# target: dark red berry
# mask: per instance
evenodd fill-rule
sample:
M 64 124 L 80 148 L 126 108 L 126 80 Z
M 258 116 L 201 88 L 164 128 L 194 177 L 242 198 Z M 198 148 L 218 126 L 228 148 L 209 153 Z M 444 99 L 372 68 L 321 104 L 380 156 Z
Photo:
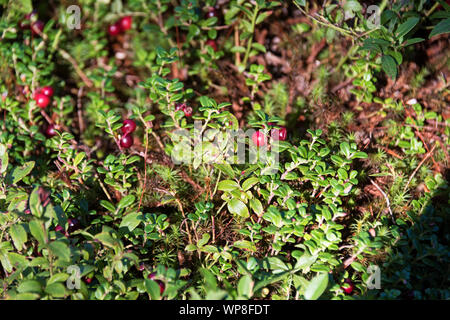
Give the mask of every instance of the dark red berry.
M 141 263 L 138 268 L 140 272 L 141 271 L 144 271 L 145 269 L 145 264 L 143 263 Z
M 43 109 L 47 107 L 50 102 L 50 98 L 48 96 L 41 92 L 38 92 L 34 94 L 34 99 L 39 107 Z
M 207 40 L 205 44 L 213 48 L 214 51 L 217 51 L 218 49 L 216 41 L 212 39 L 208 39 L 210 40 Z
M 186 106 L 183 111 L 184 111 L 185 116 L 187 117 L 191 117 L 193 112 L 193 109 L 191 107 L 187 106 Z
M 343 282 L 345 282 L 345 285 L 340 287 L 342 288 L 341 289 L 347 294 L 351 294 L 353 292 L 354 288 L 354 286 L 351 280 L 349 279 L 347 279 Z
M 125 121 L 124 119 L 123 125 L 121 128 L 122 133 L 125 135 L 126 135 L 135 131 L 136 127 L 136 123 L 132 120 L 130 119 L 126 119 Z
M 176 111 L 183 110 L 183 112 L 186 107 L 186 104 L 184 103 L 176 103 L 175 108 Z
M 58 225 L 55 227 L 55 231 L 59 232 L 64 233 L 64 228 L 62 226 Z
M 125 31 L 131 29 L 132 25 L 132 17 L 130 16 L 124 16 L 126 17 L 122 17 L 119 21 L 120 26 L 123 31 Z
M 46 86 L 44 87 L 43 87 L 41 91 L 39 92 L 41 92 L 45 95 L 49 97 L 52 97 L 54 92 L 52 87 L 50 86 Z
M 29 13 L 26 15 L 25 14 L 25 19 L 30 20 L 35 16 L 37 16 L 37 12 L 38 11 L 34 10 L 33 11 Z
M 261 131 L 257 131 L 253 134 L 252 139 L 253 143 L 258 147 L 264 146 L 266 142 L 266 138 L 263 132 Z
M 19 25 L 20 29 L 25 30 L 25 29 L 29 29 L 30 28 L 30 24 L 29 21 L 23 21 L 19 22 Z
M 206 16 L 207 20 L 209 18 L 218 17 L 218 13 L 216 9 L 211 7 L 208 11 L 205 16 Z
M 280 127 L 280 129 L 273 129 L 272 134 L 272 136 L 274 139 L 283 141 L 286 140 L 287 136 L 287 129 L 284 127 Z
M 68 221 L 68 231 L 71 232 L 76 231 L 74 230 L 80 229 L 81 225 L 79 220 L 75 218 L 69 218 Z
M 49 124 L 46 128 L 44 133 L 47 138 L 51 138 L 57 135 L 55 128 L 55 125 L 51 124 Z
M 33 33 L 33 34 L 38 35 L 38 34 L 43 32 L 44 27 L 44 23 L 42 21 L 38 20 L 31 25 L 31 29 Z
M 116 24 L 113 24 L 108 27 L 108 31 L 109 35 L 114 36 L 118 35 L 122 30 L 121 31 L 121 27 L 119 23 L 114 23 Z
M 90 284 L 92 282 L 93 278 L 86 278 L 84 279 L 85 283 Z
M 120 141 L 120 146 L 123 148 L 130 148 L 133 144 L 133 139 L 131 135 L 129 134 L 123 135 Z

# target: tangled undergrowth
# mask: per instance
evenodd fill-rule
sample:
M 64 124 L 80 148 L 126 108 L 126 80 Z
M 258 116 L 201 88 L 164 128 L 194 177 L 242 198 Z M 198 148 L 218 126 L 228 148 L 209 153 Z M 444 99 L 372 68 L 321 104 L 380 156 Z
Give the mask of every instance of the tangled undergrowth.
M 0 1 L 0 266 L 0 296 L 4 299 L 449 299 L 449 149 L 450 118 L 449 57 L 450 5 L 444 1 L 327 1 L 322 5 L 306 1 L 223 0 L 73 1 L 73 7 L 58 1 Z

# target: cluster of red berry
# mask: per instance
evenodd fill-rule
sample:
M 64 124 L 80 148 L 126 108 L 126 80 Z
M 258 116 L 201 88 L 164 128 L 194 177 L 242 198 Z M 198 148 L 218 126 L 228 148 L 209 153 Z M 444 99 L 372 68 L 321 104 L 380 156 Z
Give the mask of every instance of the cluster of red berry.
M 36 20 L 37 14 L 37 10 L 36 12 L 35 10 L 25 16 L 25 20 L 21 22 L 20 23 L 19 25 L 21 29 L 26 29 L 30 28 L 32 32 L 34 35 L 38 35 L 43 32 L 44 24 L 41 20 Z
M 109 35 L 114 36 L 115 36 L 132 28 L 132 17 L 130 16 L 125 16 L 120 19 L 113 24 L 109 26 L 108 27 L 108 31 Z
M 219 15 L 216 9 L 212 7 L 211 7 L 206 14 L 206 19 L 216 17 L 218 18 L 218 14 Z M 219 49 L 218 48 L 216 41 L 212 39 L 209 39 L 204 43 L 208 46 L 212 47 L 215 52 Z
M 46 86 L 42 88 L 38 88 L 34 93 L 33 96 L 33 100 L 35 100 L 36 104 L 42 109 L 44 109 L 49 105 L 51 101 L 51 97 L 53 96 L 54 92 L 52 87 L 50 86 Z M 51 138 L 55 136 L 56 134 L 56 126 L 53 124 L 49 124 L 44 130 L 44 134 L 45 134 L 47 138 Z
M 252 139 L 253 143 L 258 147 L 264 146 L 266 144 L 267 140 L 265 134 L 260 129 L 253 134 Z M 282 126 L 281 125 L 279 129 L 272 129 L 271 134 L 273 138 L 282 141 L 286 140 L 287 136 L 287 129 Z M 269 123 L 267 124 L 271 126 L 276 125 L 273 123 Z
M 176 111 L 180 111 L 179 110 L 183 111 L 186 117 L 191 117 L 193 112 L 193 111 L 192 107 L 187 106 L 187 104 L 185 103 L 177 103 L 176 106 Z
M 124 120 L 123 125 L 121 128 L 123 135 L 120 140 L 120 146 L 125 149 L 130 148 L 133 144 L 133 138 L 131 134 L 131 133 L 135 131 L 136 127 L 136 123 L 132 120 L 131 119 L 128 119 Z

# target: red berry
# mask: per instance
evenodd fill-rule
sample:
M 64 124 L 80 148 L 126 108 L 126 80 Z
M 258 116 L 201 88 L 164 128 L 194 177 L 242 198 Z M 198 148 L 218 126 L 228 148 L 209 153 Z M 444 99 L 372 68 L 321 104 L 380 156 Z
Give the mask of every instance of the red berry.
M 33 33 L 33 34 L 38 35 L 38 34 L 43 32 L 44 27 L 44 23 L 42 21 L 38 20 L 31 25 L 31 29 Z
M 47 107 L 50 102 L 50 98 L 48 96 L 41 92 L 38 92 L 34 94 L 34 99 L 39 107 L 43 109 Z
M 37 11 L 35 10 L 33 10 L 33 11 L 29 13 L 26 15 L 25 14 L 25 19 L 31 20 L 33 17 L 37 15 Z
M 110 25 L 108 28 L 108 32 L 111 36 L 115 36 L 117 35 L 122 31 L 119 23 L 117 23 Z
M 136 127 L 136 123 L 132 120 L 130 119 L 126 119 L 125 121 L 124 119 L 123 125 L 121 128 L 122 133 L 125 135 L 126 135 L 135 131 Z
M 183 110 L 186 117 L 191 117 L 193 112 L 193 109 L 190 107 L 186 106 Z
M 130 16 L 125 16 L 120 19 L 119 22 L 121 29 L 125 31 L 131 29 L 132 25 L 132 17 Z
M 85 283 L 90 284 L 92 282 L 93 278 L 86 278 L 84 279 Z
M 143 263 L 141 263 L 138 268 L 140 272 L 141 271 L 144 271 L 145 269 L 145 264 Z
M 75 218 L 69 218 L 68 221 L 68 231 L 71 232 L 76 231 L 74 230 L 80 229 L 81 225 L 79 220 Z
M 21 21 L 20 23 L 19 21 L 19 25 L 20 29 L 25 30 L 25 29 L 29 29 L 30 27 L 29 21 Z
M 207 20 L 208 18 L 217 17 L 218 15 L 218 13 L 216 9 L 211 7 L 208 11 L 205 16 L 206 16 Z
M 120 141 L 120 145 L 121 147 L 126 149 L 131 147 L 133 144 L 133 139 L 131 135 L 129 134 L 125 134 L 121 139 Z
M 62 226 L 58 225 L 55 227 L 55 231 L 64 233 L 64 228 Z
M 207 40 L 205 44 L 212 47 L 214 51 L 217 51 L 218 49 L 216 41 L 212 39 L 208 39 L 210 40 Z
M 341 286 L 341 289 L 347 294 L 351 294 L 353 292 L 354 286 L 351 280 L 350 279 L 346 279 L 344 282 L 348 285 L 344 286 Z
M 273 138 L 279 140 L 283 141 L 286 140 L 287 136 L 287 129 L 284 127 L 279 128 L 281 129 L 273 129 L 272 133 L 272 137 L 275 137 Z
M 252 138 L 253 142 L 257 147 L 264 146 L 266 142 L 266 138 L 263 132 L 261 131 L 257 131 L 253 134 Z
M 47 138 L 51 138 L 57 135 L 55 128 L 55 125 L 51 124 L 49 124 L 46 128 L 44 134 L 45 134 Z
M 183 112 L 186 107 L 186 104 L 184 103 L 176 103 L 175 108 L 176 111 L 183 110 Z
M 41 92 L 45 95 L 49 97 L 53 96 L 53 94 L 54 92 L 52 87 L 50 86 L 45 86 L 47 87 L 43 87 L 41 91 L 39 92 Z

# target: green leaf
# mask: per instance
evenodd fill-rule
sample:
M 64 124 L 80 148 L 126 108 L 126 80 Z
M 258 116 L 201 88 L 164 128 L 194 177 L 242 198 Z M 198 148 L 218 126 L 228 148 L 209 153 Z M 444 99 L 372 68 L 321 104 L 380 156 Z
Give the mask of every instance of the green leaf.
M 30 231 L 33 236 L 40 244 L 44 244 L 45 242 L 45 236 L 46 232 L 43 225 L 40 221 L 37 220 L 33 220 L 29 222 L 29 227 Z
M 118 208 L 122 209 L 130 206 L 134 203 L 135 199 L 135 196 L 133 195 L 128 195 L 121 199 L 121 200 L 118 205 Z
M 22 250 L 24 244 L 27 240 L 27 234 L 25 228 L 20 224 L 15 224 L 13 225 L 12 225 L 9 231 L 15 246 L 19 251 Z
M 390 78 L 395 79 L 397 75 L 397 65 L 395 59 L 391 56 L 387 55 L 383 55 L 381 58 L 381 64 L 383 69 Z
M 22 167 L 16 167 L 11 171 L 8 173 L 6 178 L 7 184 L 15 184 L 22 180 L 25 177 L 31 172 L 35 165 L 35 161 L 30 161 L 25 163 Z
M 78 166 L 79 162 L 80 164 L 83 159 L 84 159 L 85 155 L 85 152 L 81 152 L 79 153 L 78 153 L 74 160 L 74 166 Z
M 150 279 L 145 279 L 145 287 L 147 291 L 150 295 L 152 300 L 160 300 L 160 288 L 157 282 Z
M 235 181 L 231 180 L 222 180 L 224 181 L 220 181 L 218 185 L 218 190 L 225 191 L 229 192 L 240 188 L 239 184 Z
M 247 206 L 241 201 L 237 199 L 231 199 L 228 203 L 228 209 L 232 214 L 236 214 L 244 218 L 246 218 L 249 216 L 249 212 Z
M 245 275 L 239 280 L 238 285 L 238 295 L 242 297 L 250 298 L 253 296 L 253 292 L 254 282 L 250 276 L 249 275 Z
M 49 244 L 49 247 L 53 254 L 57 256 L 59 258 L 65 261 L 70 261 L 70 249 L 67 244 L 61 241 L 54 241 Z
M 429 38 L 432 38 L 434 36 L 441 34 L 450 32 L 450 18 L 448 18 L 440 22 L 434 27 L 429 36 Z
M 235 173 L 234 173 L 233 169 L 230 164 L 226 163 L 222 164 L 214 164 L 214 167 L 218 169 L 231 178 L 233 178 L 235 177 Z
M 412 30 L 417 24 L 420 20 L 420 18 L 418 17 L 409 17 L 405 22 L 398 26 L 396 33 L 397 38 L 401 38 L 402 37 Z
M 1 144 L 0 145 L 0 174 L 2 174 L 7 170 L 8 164 L 8 157 L 7 148 L 5 145 Z
M 36 280 L 25 280 L 18 286 L 17 291 L 20 293 L 40 293 L 42 292 L 42 288 L 40 283 Z
M 65 273 L 57 273 L 52 276 L 51 277 L 47 282 L 47 286 L 54 283 L 61 282 L 62 282 L 66 281 L 69 277 L 69 275 Z
M 259 216 L 263 214 L 263 208 L 262 204 L 260 200 L 256 198 L 252 198 L 254 199 L 250 199 L 250 208 Z
M 257 177 L 250 177 L 242 183 L 242 189 L 245 191 L 249 190 L 251 188 L 260 181 L 259 180 Z
M 317 300 L 322 294 L 325 290 L 328 284 L 328 273 L 320 273 L 314 277 L 309 283 L 305 290 L 304 295 L 305 299 L 310 300 Z
M 131 232 L 141 223 L 142 219 L 142 214 L 137 212 L 133 212 L 133 213 L 128 214 L 123 218 L 119 228 L 124 227 L 128 228 L 129 232 Z
M 102 206 L 109 211 L 109 212 L 114 213 L 116 209 L 114 205 L 108 201 L 104 200 L 100 200 L 100 205 Z
M 66 293 L 65 287 L 63 284 L 59 283 L 53 283 L 46 286 L 45 291 L 48 294 L 54 297 L 64 297 Z

